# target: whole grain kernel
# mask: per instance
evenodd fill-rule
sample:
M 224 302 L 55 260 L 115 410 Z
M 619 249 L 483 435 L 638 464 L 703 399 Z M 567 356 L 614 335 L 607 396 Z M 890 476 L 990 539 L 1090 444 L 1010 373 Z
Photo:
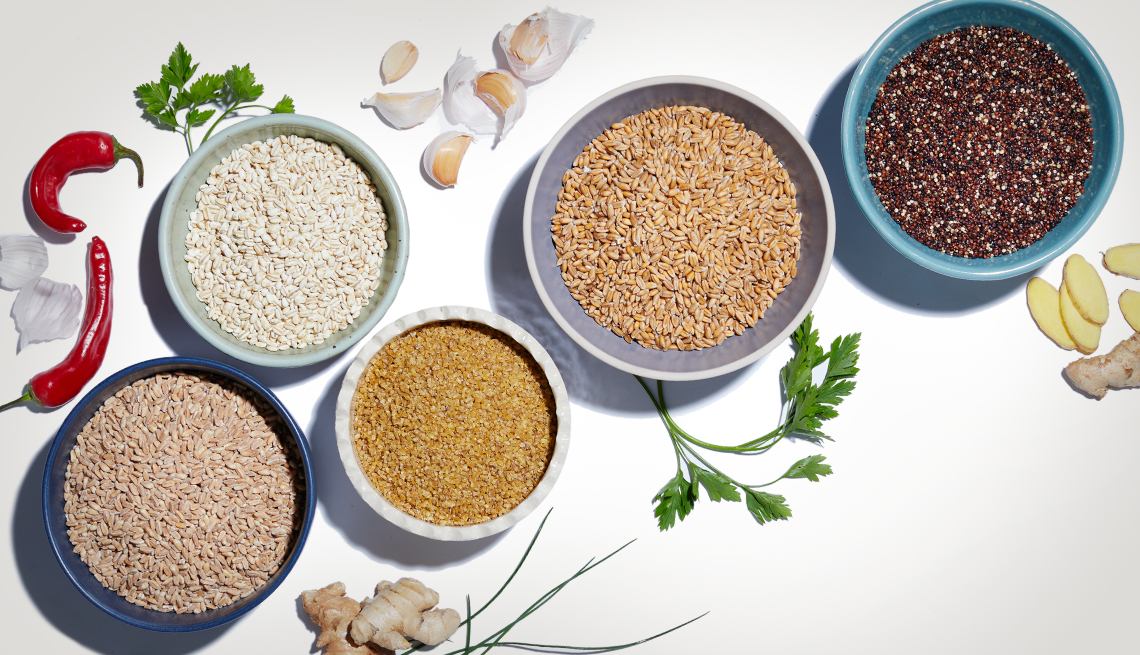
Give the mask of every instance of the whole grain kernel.
M 1074 73 L 1050 46 L 1022 32 L 1008 28 L 974 26 L 953 31 L 924 42 L 895 66 L 881 87 L 867 117 L 865 152 L 869 177 L 885 210 L 910 236 L 931 248 L 956 257 L 988 258 L 1009 254 L 1036 243 L 1060 222 L 1077 201 L 1092 167 L 1093 132 L 1086 98 Z
M 756 324 L 795 276 L 800 250 L 801 230 L 794 183 L 765 139 L 730 117 L 703 107 L 674 106 L 650 110 L 616 123 L 585 147 L 564 176 L 551 226 L 558 267 L 571 295 L 596 322 L 629 342 L 660 350 L 697 350 L 716 345 Z
M 514 509 L 533 491 L 545 474 L 554 449 L 557 424 L 552 391 L 540 366 L 524 348 L 504 334 L 480 323 L 447 321 L 423 325 L 391 340 L 372 358 L 358 383 L 352 402 L 352 430 L 356 455 L 369 482 L 393 506 L 414 517 L 436 525 L 461 526 L 487 522 Z

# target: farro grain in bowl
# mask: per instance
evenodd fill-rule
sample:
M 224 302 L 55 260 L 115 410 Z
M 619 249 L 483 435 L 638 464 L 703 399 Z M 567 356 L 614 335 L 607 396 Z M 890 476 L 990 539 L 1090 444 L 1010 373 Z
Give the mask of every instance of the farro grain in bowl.
M 159 227 L 160 263 L 166 285 L 180 313 L 201 336 L 224 352 L 241 360 L 265 366 L 304 366 L 340 354 L 373 328 L 393 301 L 402 280 L 408 254 L 408 225 L 400 190 L 383 162 L 362 140 L 332 123 L 311 117 L 284 114 L 248 119 L 212 137 L 190 157 L 173 181 L 164 202 Z
M 218 363 L 192 358 L 167 358 L 140 363 L 112 375 L 81 400 L 60 429 L 49 452 L 43 487 L 43 510 L 50 543 L 67 576 L 85 597 L 105 612 L 131 625 L 158 631 L 189 631 L 213 627 L 232 621 L 262 602 L 290 571 L 305 543 L 315 504 L 307 445 L 299 428 L 273 394 L 244 373 Z
M 425 309 L 404 317 L 383 328 L 361 350 L 344 378 L 336 409 L 336 435 L 341 458 L 350 481 L 368 504 L 385 518 L 407 531 L 439 540 L 471 540 L 500 532 L 528 515 L 546 496 L 561 471 L 569 445 L 569 403 L 565 386 L 551 358 L 531 335 L 509 320 L 485 310 L 450 306 Z
M 744 90 L 707 78 L 675 76 L 643 80 L 620 87 L 593 101 L 563 126 L 541 155 L 531 178 L 524 210 L 524 246 L 531 277 L 547 310 L 574 341 L 608 364 L 627 372 L 659 379 L 692 380 L 722 375 L 757 360 L 788 337 L 810 310 L 827 276 L 834 245 L 834 211 L 827 179 L 808 142 L 790 122 L 763 101 Z

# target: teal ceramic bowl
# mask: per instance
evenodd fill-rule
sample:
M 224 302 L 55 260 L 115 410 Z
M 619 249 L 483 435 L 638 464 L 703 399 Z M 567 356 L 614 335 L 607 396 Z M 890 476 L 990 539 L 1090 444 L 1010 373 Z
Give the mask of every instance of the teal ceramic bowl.
M 841 125 L 841 146 L 847 176 L 857 202 L 875 229 L 900 253 L 924 267 L 955 278 L 984 280 L 1005 279 L 1033 270 L 1069 249 L 1091 226 L 1106 203 L 1118 175 L 1123 151 L 1123 120 L 1119 98 L 1109 72 L 1088 41 L 1067 22 L 1049 10 L 1028 0 L 940 0 L 924 5 L 901 18 L 874 43 L 857 68 L 846 96 Z M 973 24 L 1014 28 L 1050 45 L 1074 71 L 1087 99 L 1094 132 L 1094 156 L 1092 169 L 1079 200 L 1060 223 L 1041 240 L 1012 254 L 986 259 L 970 259 L 951 256 L 929 248 L 907 234 L 887 213 L 870 181 L 864 151 L 867 116 L 880 87 L 896 64 L 925 40 Z
M 340 127 L 322 119 L 292 114 L 274 114 L 245 120 L 213 136 L 191 156 L 171 182 L 161 211 L 158 236 L 160 266 L 166 286 L 177 309 L 190 326 L 209 343 L 234 358 L 257 365 L 273 367 L 295 367 L 308 365 L 342 354 L 375 327 L 395 299 L 406 269 L 409 247 L 407 214 L 402 196 L 393 176 L 378 155 L 362 140 Z M 325 338 L 323 343 L 302 348 L 272 351 L 241 341 L 208 316 L 206 305 L 196 298 L 196 290 L 185 262 L 189 215 L 197 206 L 195 195 L 212 168 L 231 152 L 245 144 L 274 138 L 281 135 L 294 135 L 336 144 L 370 175 L 387 217 L 388 229 L 385 234 L 388 245 L 381 267 L 379 286 L 368 303 L 347 327 Z

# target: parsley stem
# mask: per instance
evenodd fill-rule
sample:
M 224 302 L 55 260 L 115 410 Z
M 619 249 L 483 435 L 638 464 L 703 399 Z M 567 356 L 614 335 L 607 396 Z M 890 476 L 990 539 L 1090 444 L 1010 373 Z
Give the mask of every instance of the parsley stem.
M 200 145 L 210 138 L 211 134 L 220 122 L 227 116 L 232 113 L 243 109 L 254 108 L 261 108 L 268 109 L 272 112 L 274 108 L 263 105 L 255 104 L 240 105 L 240 101 L 231 106 L 214 121 L 204 137 L 202 139 L 199 144 Z

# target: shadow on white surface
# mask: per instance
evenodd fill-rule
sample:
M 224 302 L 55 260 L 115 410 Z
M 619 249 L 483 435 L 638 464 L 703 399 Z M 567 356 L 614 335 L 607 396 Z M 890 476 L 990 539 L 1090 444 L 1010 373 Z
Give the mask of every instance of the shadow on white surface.
M 437 541 L 407 532 L 384 519 L 363 500 L 348 478 L 341 461 L 335 433 L 335 409 L 345 371 L 349 364 L 345 363 L 335 375 L 315 409 L 308 434 L 318 502 L 324 516 L 351 545 L 371 556 L 374 560 L 394 562 L 400 568 L 436 568 L 466 561 L 489 549 L 511 530 L 473 541 L 457 542 Z
M 270 388 L 279 388 L 302 382 L 316 375 L 334 363 L 339 358 L 334 358 L 303 367 L 293 368 L 278 368 L 257 366 L 238 360 L 223 353 L 211 345 L 191 328 L 178 311 L 166 287 L 160 268 L 158 236 L 160 214 L 169 189 L 169 182 L 156 200 L 149 213 L 143 233 L 140 247 L 138 276 L 141 295 L 156 332 L 174 354 L 180 356 L 205 358 L 232 366 L 247 373 Z
M 527 190 L 538 159 L 537 153 L 516 175 L 505 190 L 496 211 L 488 237 L 486 272 L 488 291 L 493 310 L 520 325 L 534 336 L 551 355 L 566 383 L 571 399 L 598 411 L 618 415 L 654 415 L 655 411 L 650 401 L 633 376 L 603 363 L 572 340 L 558 325 L 542 303 L 529 273 L 523 243 L 523 217 Z M 670 407 L 676 409 L 717 398 L 739 385 L 766 360 L 767 356 L 739 370 L 714 378 L 691 382 L 670 382 Z
M 999 301 L 1023 288 L 1029 278 L 1037 274 L 1036 270 L 1013 278 L 994 281 L 961 280 L 933 272 L 913 262 L 898 252 L 875 230 L 858 205 L 846 176 L 841 147 L 841 118 L 846 94 L 859 60 L 855 60 L 836 80 L 818 105 L 806 135 L 825 171 L 834 199 L 837 229 L 834 261 L 853 283 L 880 301 L 907 312 L 920 315 L 969 313 Z
M 50 440 L 35 457 L 19 489 L 11 527 L 13 554 L 24 588 L 40 613 L 55 629 L 88 648 L 101 653 L 129 653 L 175 655 L 199 650 L 218 638 L 242 619 L 213 629 L 187 633 L 159 633 L 129 626 L 106 614 L 87 601 L 71 583 L 56 560 L 48 542 L 42 516 L 42 479 L 50 444 Z

